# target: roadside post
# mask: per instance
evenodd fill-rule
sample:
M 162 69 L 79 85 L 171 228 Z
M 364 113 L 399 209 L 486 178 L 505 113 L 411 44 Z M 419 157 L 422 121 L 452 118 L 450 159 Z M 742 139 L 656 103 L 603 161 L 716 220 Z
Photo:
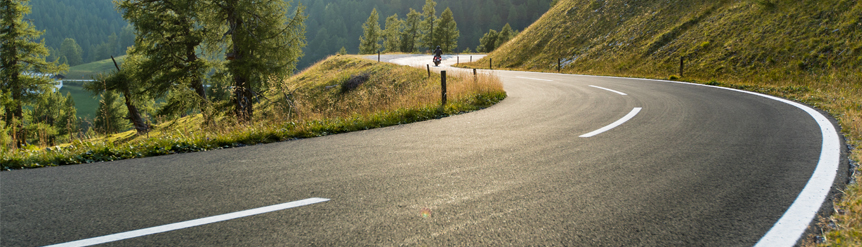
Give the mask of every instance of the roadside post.
M 684 67 L 684 56 L 681 56 L 680 59 L 680 63 L 679 76 L 682 77 L 683 77 Z
M 441 72 L 441 86 L 442 98 L 442 102 L 441 106 L 444 107 L 445 107 L 447 99 L 447 93 L 446 78 L 447 80 L 446 71 L 444 70 L 442 71 Z

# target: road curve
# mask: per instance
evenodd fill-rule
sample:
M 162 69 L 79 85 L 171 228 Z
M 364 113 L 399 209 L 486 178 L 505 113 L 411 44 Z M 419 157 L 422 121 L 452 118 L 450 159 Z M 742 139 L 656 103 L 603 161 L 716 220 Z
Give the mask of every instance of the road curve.
M 405 125 L 302 140 L 213 151 L 92 164 L 0 172 L 0 246 L 39 246 L 69 242 L 233 213 L 312 198 L 324 198 L 328 201 L 114 241 L 105 245 L 128 246 L 176 245 L 210 246 L 315 245 L 560 245 L 593 246 L 750 246 L 758 242 L 786 212 L 809 181 L 820 160 L 824 137 L 817 122 L 806 112 L 789 104 L 760 96 L 711 87 L 646 80 L 502 71 L 493 72 L 503 80 L 509 98 L 488 109 L 451 117 Z M 431 57 L 406 58 L 398 62 L 418 63 Z M 610 129 L 589 137 L 582 136 L 621 121 Z M 831 183 L 840 184 L 846 174 L 838 173 Z

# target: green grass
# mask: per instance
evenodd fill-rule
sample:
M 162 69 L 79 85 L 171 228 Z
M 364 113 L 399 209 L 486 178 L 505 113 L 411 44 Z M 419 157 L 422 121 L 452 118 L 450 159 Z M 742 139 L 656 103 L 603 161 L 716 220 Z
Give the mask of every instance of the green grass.
M 66 82 L 60 91 L 63 95 L 70 94 L 75 103 L 77 113 L 76 115 L 80 118 L 90 119 L 90 121 L 95 118 L 96 112 L 98 108 L 99 100 L 98 96 L 94 96 L 91 92 L 87 91 L 82 88 L 81 83 L 70 83 Z
M 488 59 L 493 59 L 495 69 L 539 71 L 557 71 L 557 60 L 563 60 L 562 72 L 569 73 L 664 79 L 672 78 L 761 92 L 800 101 L 828 112 L 839 121 L 847 142 L 855 147 L 849 157 L 859 163 L 862 158 L 862 66 L 862 2 L 850 0 L 799 1 L 781 0 L 744 0 L 740 1 L 718 0 L 653 0 L 635 1 L 613 0 L 562 0 L 533 25 L 483 59 L 461 67 L 487 67 Z M 841 212 L 823 220 L 825 246 L 862 246 L 862 188 L 857 184 L 847 185 L 844 197 L 834 206 Z M 680 56 L 686 58 L 684 75 L 679 75 Z M 804 238 L 812 246 L 813 236 Z M 857 175 L 856 180 L 862 182 L 862 176 Z
M 116 69 L 114 64 L 111 59 L 107 59 L 103 60 L 97 61 L 89 63 L 77 65 L 69 68 L 69 71 L 64 74 L 67 79 L 92 79 L 98 74 L 117 70 Z M 123 60 L 126 56 L 119 56 L 121 57 L 116 57 L 117 63 L 121 65 Z

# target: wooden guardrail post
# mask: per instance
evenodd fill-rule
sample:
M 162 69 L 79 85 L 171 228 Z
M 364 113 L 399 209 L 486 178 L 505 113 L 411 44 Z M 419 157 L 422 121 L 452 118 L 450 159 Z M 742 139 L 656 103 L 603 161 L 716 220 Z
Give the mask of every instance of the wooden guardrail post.
M 426 66 L 428 74 L 428 78 L 432 77 L 431 76 L 430 68 L 430 64 L 426 64 Z
M 441 72 L 441 82 L 442 102 L 441 106 L 445 107 L 447 100 L 447 93 L 446 78 L 447 80 L 446 71 L 444 70 L 442 71 Z
M 682 56 L 680 57 L 680 61 L 679 76 L 682 77 L 683 77 L 684 67 L 684 56 Z
M 492 70 L 493 70 L 493 67 L 492 58 L 489 58 L 489 69 Z

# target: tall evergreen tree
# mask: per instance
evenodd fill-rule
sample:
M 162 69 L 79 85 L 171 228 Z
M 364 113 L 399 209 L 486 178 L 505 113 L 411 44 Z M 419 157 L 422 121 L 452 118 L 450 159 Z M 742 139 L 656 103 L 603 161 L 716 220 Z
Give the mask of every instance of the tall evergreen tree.
M 403 28 L 403 21 L 399 20 L 397 14 L 394 14 L 386 19 L 385 30 L 383 31 L 384 45 L 385 52 L 401 52 L 400 45 L 401 31 Z
M 0 41 L 0 81 L 0 87 L 3 91 L 0 97 L 7 98 L 3 100 L 5 111 L 4 122 L 15 130 L 12 136 L 16 137 L 19 147 L 25 144 L 24 115 L 23 104 L 32 103 L 38 95 L 51 89 L 53 80 L 46 76 L 41 76 L 32 73 L 54 74 L 67 69 L 66 65 L 59 65 L 47 62 L 45 58 L 49 55 L 43 39 L 39 42 L 34 41 L 43 33 L 36 30 L 33 25 L 23 20 L 23 16 L 31 11 L 27 4 L 29 0 L 0 0 Z
M 485 33 L 483 37 L 480 40 L 480 44 L 477 48 L 477 52 L 481 52 L 489 53 L 496 49 L 496 43 L 498 36 L 498 32 L 495 30 L 491 29 L 488 33 Z
M 59 52 L 61 57 L 62 56 L 66 58 L 66 63 L 70 66 L 74 66 L 83 63 L 83 51 L 81 47 L 77 43 L 74 39 L 70 38 L 66 38 L 61 45 Z
M 381 37 L 381 30 L 379 24 L 379 17 L 376 8 L 372 10 L 372 11 L 368 19 L 362 26 L 364 35 L 360 37 L 360 54 L 370 54 L 377 53 L 381 47 L 380 43 Z
M 78 121 L 75 115 L 77 111 L 70 94 L 64 95 L 57 90 L 48 90 L 40 95 L 32 107 L 31 118 L 31 123 L 37 123 L 28 127 L 32 139 L 39 139 L 49 145 L 55 145 L 60 141 L 65 141 L 69 137 L 62 137 L 72 133 L 77 130 Z
M 495 43 L 495 49 L 501 46 L 515 36 L 515 32 L 512 30 L 511 26 L 507 23 L 501 30 Z
M 428 48 L 428 50 L 433 50 L 437 44 L 434 43 L 435 33 L 437 22 L 436 12 L 435 8 L 437 3 L 432 0 L 427 0 L 423 8 L 423 20 L 421 24 L 422 34 L 422 43 L 424 47 Z
M 119 99 L 119 95 L 113 90 L 106 90 L 101 94 L 101 98 L 94 122 L 94 129 L 97 133 L 104 134 L 111 134 L 126 130 L 132 126 L 125 117 L 128 113 L 126 108 Z
M 138 109 L 140 102 L 149 102 L 147 96 L 144 92 L 145 88 L 149 86 L 145 84 L 140 80 L 142 72 L 138 70 L 141 59 L 138 55 L 132 54 L 127 57 L 124 62 L 125 69 L 121 69 L 116 65 L 118 70 L 103 77 L 98 80 L 84 85 L 87 90 L 96 93 L 108 91 L 121 94 L 124 99 L 126 117 L 132 124 L 138 134 L 143 134 L 149 131 L 149 127 L 146 123 Z M 105 107 L 112 105 L 109 104 Z
M 233 95 L 234 113 L 242 123 L 252 119 L 254 111 L 253 103 L 256 92 L 271 83 L 280 83 L 295 70 L 297 61 L 303 55 L 302 50 L 305 45 L 305 21 L 304 8 L 300 3 L 293 13 L 288 13 L 290 3 L 280 0 L 258 0 L 254 1 L 238 0 L 211 0 L 203 9 L 207 10 L 203 27 L 210 30 L 208 38 L 208 51 L 226 51 L 227 69 L 233 80 Z
M 414 9 L 410 8 L 407 18 L 404 22 L 404 29 L 401 35 L 401 44 L 400 51 L 405 52 L 411 53 L 416 51 L 417 42 L 417 38 L 419 38 L 420 30 L 420 24 L 421 14 Z
M 183 112 L 196 108 L 204 112 L 204 118 L 208 117 L 207 110 L 209 103 L 203 83 L 206 71 L 209 67 L 206 60 L 197 55 L 204 38 L 204 31 L 201 25 L 201 20 L 200 16 L 203 12 L 201 2 L 193 0 L 123 0 L 117 3 L 125 18 L 133 25 L 140 35 L 130 53 L 136 58 L 140 58 L 140 62 L 131 63 L 127 60 L 126 65 L 136 65 L 134 68 L 127 66 L 128 74 L 134 76 L 129 78 L 142 82 L 148 85 L 141 93 L 146 93 L 152 98 L 163 98 L 170 90 L 179 91 L 189 90 L 195 92 L 191 97 L 170 97 L 162 111 L 170 113 Z M 137 91 L 130 88 L 124 87 L 131 92 Z M 136 128 L 144 127 L 136 124 Z M 184 102 L 177 102 L 173 100 L 179 100 Z
M 438 24 L 438 29 L 436 38 L 435 43 L 441 46 L 442 50 L 447 53 L 455 52 L 457 48 L 458 44 L 458 38 L 460 37 L 460 33 L 455 22 L 452 11 L 448 8 L 446 8 L 440 17 Z

